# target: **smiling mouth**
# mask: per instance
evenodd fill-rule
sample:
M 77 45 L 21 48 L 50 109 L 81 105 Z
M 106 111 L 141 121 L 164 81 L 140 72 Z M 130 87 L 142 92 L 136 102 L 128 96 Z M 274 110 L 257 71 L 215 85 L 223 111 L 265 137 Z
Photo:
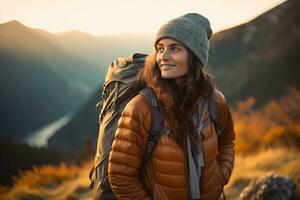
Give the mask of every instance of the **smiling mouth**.
M 177 65 L 167 64 L 161 64 L 163 65 L 159 65 L 163 68 L 171 68 L 176 66 Z

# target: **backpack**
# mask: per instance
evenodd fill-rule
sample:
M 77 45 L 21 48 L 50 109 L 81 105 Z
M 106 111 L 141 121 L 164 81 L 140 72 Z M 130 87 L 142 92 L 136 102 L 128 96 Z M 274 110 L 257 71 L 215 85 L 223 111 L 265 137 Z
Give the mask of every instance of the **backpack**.
M 99 116 L 99 130 L 96 154 L 94 165 L 91 170 L 89 175 L 91 182 L 90 187 L 93 191 L 93 198 L 99 200 L 109 200 L 116 199 L 110 187 L 108 176 L 108 159 L 118 122 L 125 107 L 130 100 L 139 93 L 144 95 L 150 106 L 152 117 L 152 122 L 148 141 L 143 156 L 143 164 L 149 158 L 164 127 L 164 117 L 154 92 L 149 88 L 145 87 L 138 79 L 137 73 L 144 67 L 145 58 L 148 56 L 144 54 L 137 53 L 125 58 L 118 58 L 110 65 L 106 74 L 102 94 L 102 99 L 97 105 L 97 107 L 102 109 Z M 217 119 L 217 109 L 215 101 L 211 101 L 209 106 L 211 119 L 219 136 L 221 128 L 219 121 Z

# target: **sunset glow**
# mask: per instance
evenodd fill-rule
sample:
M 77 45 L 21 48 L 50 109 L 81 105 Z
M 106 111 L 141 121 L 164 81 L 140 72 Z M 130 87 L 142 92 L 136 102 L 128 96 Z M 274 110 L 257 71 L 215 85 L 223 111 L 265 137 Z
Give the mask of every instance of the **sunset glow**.
M 177 17 L 188 12 L 197 12 L 206 16 L 210 19 L 212 28 L 216 32 L 246 22 L 252 19 L 266 11 L 284 2 L 284 0 L 226 0 L 222 1 L 216 0 L 166 0 L 162 1 L 156 0 L 111 0 L 109 1 L 99 0 L 8 0 L 0 0 L 0 24 L 12 20 L 17 20 L 27 26 L 47 30 L 51 32 L 60 32 L 74 30 L 82 31 L 96 35 L 100 35 L 130 33 L 147 33 L 151 34 L 156 32 L 161 24 L 172 18 Z

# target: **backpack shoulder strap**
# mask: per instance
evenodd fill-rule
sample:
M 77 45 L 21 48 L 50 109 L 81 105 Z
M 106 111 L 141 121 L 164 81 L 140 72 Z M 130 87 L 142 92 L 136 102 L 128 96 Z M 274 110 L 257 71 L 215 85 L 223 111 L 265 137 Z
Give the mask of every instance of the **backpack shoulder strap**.
M 161 133 L 163 129 L 164 125 L 164 118 L 163 114 L 159 105 L 155 94 L 152 89 L 148 88 L 146 88 L 140 91 L 140 92 L 147 100 L 149 104 L 151 109 L 152 119 L 151 128 L 149 138 L 147 143 L 146 146 L 143 158 L 143 161 L 146 161 L 148 159 L 152 152 Z
M 221 134 L 221 126 L 220 122 L 218 118 L 217 111 L 217 107 L 216 103 L 217 104 L 214 98 L 212 97 L 209 102 L 209 109 L 211 121 L 213 122 L 215 130 L 216 130 L 218 136 L 222 135 Z

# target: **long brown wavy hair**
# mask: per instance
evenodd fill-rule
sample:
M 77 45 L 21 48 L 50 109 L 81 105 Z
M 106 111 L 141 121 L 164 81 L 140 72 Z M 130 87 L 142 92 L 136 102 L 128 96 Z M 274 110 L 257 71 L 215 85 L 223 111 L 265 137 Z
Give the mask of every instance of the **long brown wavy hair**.
M 197 151 L 197 144 L 198 138 L 195 126 L 192 119 L 192 112 L 197 101 L 200 96 L 206 99 L 210 99 L 212 97 L 214 89 L 214 84 L 213 77 L 208 72 L 204 70 L 201 64 L 197 58 L 192 52 L 188 50 L 188 59 L 189 69 L 187 74 L 181 78 L 180 84 L 178 84 L 172 79 L 163 79 L 158 65 L 156 61 L 156 50 L 146 58 L 144 69 L 140 73 L 140 77 L 146 86 L 152 88 L 156 94 L 164 113 L 167 122 L 171 130 L 171 132 L 180 147 L 186 150 L 186 138 L 189 133 L 191 137 L 191 144 L 193 151 Z

